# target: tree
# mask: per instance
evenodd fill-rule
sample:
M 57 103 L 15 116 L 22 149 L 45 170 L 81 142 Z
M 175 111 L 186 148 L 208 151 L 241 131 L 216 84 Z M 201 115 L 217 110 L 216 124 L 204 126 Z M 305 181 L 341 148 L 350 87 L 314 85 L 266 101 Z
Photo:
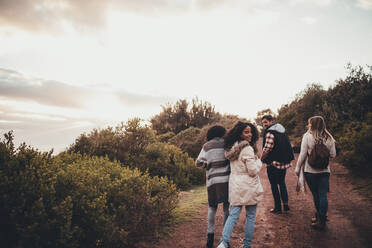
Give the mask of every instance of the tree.
M 124 123 L 122 123 L 115 128 L 111 127 L 102 130 L 94 129 L 91 133 L 80 135 L 73 144 L 69 147 L 68 152 L 76 152 L 93 156 L 108 156 L 110 160 L 116 159 L 120 161 L 124 164 L 130 163 L 136 155 L 144 150 L 147 145 L 156 141 L 155 132 L 146 125 L 143 125 L 141 118 L 133 118 Z
M 158 135 L 163 134 L 168 132 L 172 132 L 176 134 L 190 127 L 196 127 L 200 128 L 208 124 L 215 122 L 220 116 L 220 114 L 214 110 L 214 106 L 207 102 L 199 101 L 197 97 L 192 100 L 192 105 L 189 109 L 189 103 L 185 99 L 177 101 L 174 105 L 168 104 L 162 107 L 162 112 L 159 114 L 152 117 L 150 121 L 152 129 L 155 130 Z

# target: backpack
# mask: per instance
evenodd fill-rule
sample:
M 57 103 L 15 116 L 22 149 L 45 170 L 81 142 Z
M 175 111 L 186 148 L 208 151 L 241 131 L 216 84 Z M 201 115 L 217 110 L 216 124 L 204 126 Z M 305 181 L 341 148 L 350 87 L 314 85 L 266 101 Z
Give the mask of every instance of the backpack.
M 326 169 L 329 163 L 330 153 L 329 149 L 326 146 L 323 142 L 322 139 L 318 139 L 315 143 L 315 145 L 313 149 L 310 153 L 308 157 L 308 161 L 309 165 L 315 169 Z

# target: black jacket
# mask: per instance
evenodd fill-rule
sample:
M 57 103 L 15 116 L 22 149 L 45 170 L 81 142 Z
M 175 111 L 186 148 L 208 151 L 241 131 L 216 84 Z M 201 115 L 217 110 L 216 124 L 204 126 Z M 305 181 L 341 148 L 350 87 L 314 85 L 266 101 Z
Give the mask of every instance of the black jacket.
M 279 163 L 287 164 L 291 162 L 294 158 L 293 150 L 291 145 L 287 134 L 285 131 L 284 127 L 280 124 L 274 124 L 266 129 L 263 134 L 263 147 L 265 146 L 266 140 L 266 136 L 268 132 L 274 135 L 274 145 L 273 149 L 269 152 L 268 156 L 262 161 L 267 164 L 271 164 L 274 161 L 281 162 Z

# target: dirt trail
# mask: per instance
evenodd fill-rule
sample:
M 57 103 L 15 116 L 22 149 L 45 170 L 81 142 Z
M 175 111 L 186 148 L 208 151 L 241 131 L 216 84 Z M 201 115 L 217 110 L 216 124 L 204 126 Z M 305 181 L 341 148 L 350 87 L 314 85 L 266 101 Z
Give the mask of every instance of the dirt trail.
M 289 196 L 289 204 L 291 209 L 288 213 L 277 215 L 269 213 L 269 209 L 273 207 L 273 202 L 270 187 L 265 168 L 261 169 L 260 176 L 264 189 L 264 200 L 258 205 L 258 209 L 253 243 L 253 247 L 257 248 L 276 247 L 311 248 L 312 247 L 335 247 L 339 248 L 354 247 L 372 247 L 372 205 L 364 199 L 354 190 L 352 185 L 349 180 L 350 176 L 345 168 L 336 163 L 332 163 L 331 168 L 332 172 L 330 180 L 329 207 L 327 227 L 324 232 L 313 230 L 310 226 L 311 218 L 314 212 L 311 193 L 298 193 L 295 191 L 297 178 L 294 172 L 294 166 L 288 169 L 286 179 Z M 200 248 L 205 247 L 206 241 L 207 209 L 207 204 L 201 208 L 200 213 L 190 222 L 184 223 L 176 228 L 174 236 L 159 241 L 159 242 L 150 246 L 156 248 L 166 248 L 171 247 L 184 248 Z M 244 219 L 245 211 L 242 211 L 239 221 L 233 232 L 230 244 L 232 248 L 238 247 L 242 247 L 242 241 L 244 234 Z M 215 247 L 216 247 L 221 236 L 222 228 L 222 210 L 219 205 L 216 222 Z

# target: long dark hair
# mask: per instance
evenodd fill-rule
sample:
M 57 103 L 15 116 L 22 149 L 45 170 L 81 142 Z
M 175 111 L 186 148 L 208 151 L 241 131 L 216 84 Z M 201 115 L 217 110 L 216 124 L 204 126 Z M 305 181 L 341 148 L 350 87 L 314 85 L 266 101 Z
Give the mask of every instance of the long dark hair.
M 226 135 L 225 139 L 224 148 L 227 150 L 231 149 L 231 148 L 236 141 L 242 141 L 241 135 L 244 129 L 248 126 L 251 128 L 252 134 L 252 138 L 250 144 L 253 148 L 256 154 L 257 150 L 256 143 L 258 139 L 258 131 L 254 124 L 238 121 L 234 126 L 232 129 L 230 129 Z

